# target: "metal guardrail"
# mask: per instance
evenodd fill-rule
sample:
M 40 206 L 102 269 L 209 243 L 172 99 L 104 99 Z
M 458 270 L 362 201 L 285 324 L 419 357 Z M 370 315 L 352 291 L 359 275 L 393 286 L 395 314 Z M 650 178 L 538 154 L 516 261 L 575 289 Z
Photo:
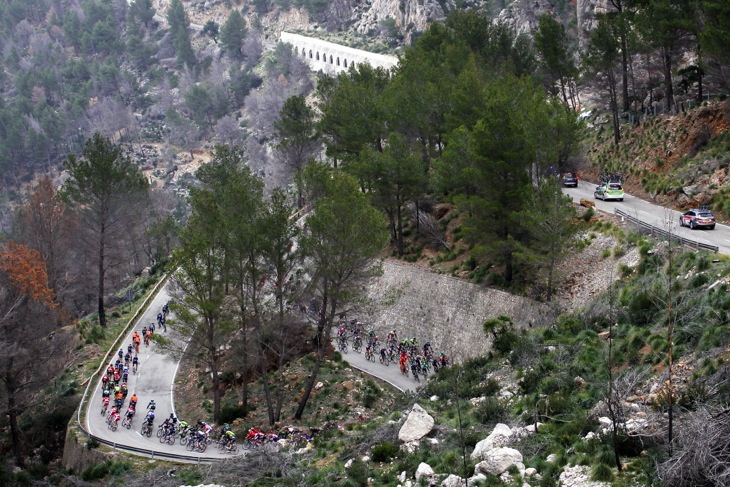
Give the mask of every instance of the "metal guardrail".
M 118 444 L 89 433 L 82 426 L 82 430 L 88 437 L 93 439 L 98 442 L 109 446 L 116 450 L 121 450 L 154 459 L 156 458 L 177 461 L 184 461 L 190 463 L 195 463 L 199 464 L 206 463 L 217 463 L 226 460 L 226 458 L 206 457 L 168 453 L 154 450 L 139 448 L 121 444 Z
M 129 332 L 130 328 L 138 321 L 140 316 L 148 307 L 150 303 L 157 295 L 159 291 L 166 282 L 170 275 L 166 274 L 160 280 L 152 291 L 138 308 L 113 343 L 104 357 L 96 371 L 86 380 L 87 384 L 79 405 L 77 413 L 77 426 L 88 438 L 111 447 L 116 450 L 121 450 L 144 456 L 195 463 L 216 463 L 224 460 L 224 458 L 204 457 L 188 455 L 174 454 L 129 446 L 106 440 L 90 433 L 82 421 L 82 414 L 86 410 L 91 386 L 97 382 L 99 373 L 103 370 L 120 343 Z
M 653 235 L 657 235 L 663 238 L 670 238 L 675 240 L 684 245 L 697 249 L 708 250 L 718 254 L 719 250 L 719 247 L 688 239 L 649 224 L 629 215 L 623 211 L 616 208 L 614 208 L 614 213 L 618 215 Z

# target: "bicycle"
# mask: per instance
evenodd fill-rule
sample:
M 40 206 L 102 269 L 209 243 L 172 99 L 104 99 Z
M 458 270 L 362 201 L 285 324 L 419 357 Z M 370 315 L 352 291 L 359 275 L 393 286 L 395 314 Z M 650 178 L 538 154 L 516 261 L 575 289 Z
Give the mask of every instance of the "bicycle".
M 188 431 L 181 431 L 180 434 L 180 440 L 179 440 L 181 445 L 184 446 L 189 442 L 193 441 L 194 440 L 195 432 L 191 429 L 186 430 Z
M 101 411 L 101 414 L 102 416 L 106 414 L 108 409 L 109 402 L 107 401 L 106 400 L 103 404 Z
M 408 369 L 405 362 L 401 362 L 400 365 L 400 369 L 401 373 L 407 377 L 409 374 Z
M 381 349 L 380 358 L 379 356 L 380 363 L 386 366 L 389 366 L 390 361 L 386 352 L 384 348 L 382 351 Z
M 388 358 L 391 364 L 392 363 L 396 363 L 398 355 L 395 348 L 389 348 L 387 354 L 388 354 Z
M 353 342 L 353 350 L 357 352 L 357 353 L 361 353 L 362 351 L 362 339 L 360 336 L 356 336 Z
M 168 431 L 159 438 L 160 443 L 166 443 L 170 445 L 174 444 L 177 436 L 176 432 L 173 430 L 166 430 Z
M 418 382 L 420 382 L 419 372 L 419 368 L 417 364 L 415 363 L 414 362 L 411 366 L 411 372 L 413 376 L 414 379 Z
M 109 418 L 111 419 L 108 422 L 108 428 L 112 431 L 116 431 L 118 427 L 119 420 L 117 419 L 113 419 Z
M 151 437 L 152 433 L 152 427 L 153 426 L 146 422 L 142 425 L 141 431 L 141 435 L 144 436 Z
M 196 438 L 187 443 L 186 447 L 187 451 L 192 451 L 197 450 L 202 453 L 207 449 L 208 444 L 206 439 L 200 439 Z
M 365 354 L 366 360 L 375 362 L 375 360 L 373 352 L 371 349 L 372 348 L 367 347 L 366 350 Z
M 122 421 L 122 426 L 129 430 L 130 428 L 131 430 L 132 417 L 125 417 Z
M 346 354 L 348 350 L 347 349 L 347 340 L 344 336 L 340 336 L 338 342 L 338 350 L 341 352 Z

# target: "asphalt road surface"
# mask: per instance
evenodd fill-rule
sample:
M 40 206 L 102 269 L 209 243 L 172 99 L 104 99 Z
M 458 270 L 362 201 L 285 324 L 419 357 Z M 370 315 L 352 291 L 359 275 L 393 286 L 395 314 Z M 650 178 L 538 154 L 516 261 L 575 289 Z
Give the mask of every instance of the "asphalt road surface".
M 86 417 L 86 427 L 89 432 L 106 440 L 122 445 L 168 453 L 209 458 L 230 458 L 232 454 L 219 452 L 216 444 L 209 445 L 204 453 L 186 451 L 185 447 L 180 445 L 178 440 L 172 445 L 162 444 L 156 436 L 157 428 L 174 410 L 174 400 L 172 388 L 178 365 L 178 361 L 160 352 L 154 342 L 147 348 L 143 342 L 140 347 L 139 359 L 140 363 L 138 372 L 129 376 L 129 393 L 122 409 L 122 414 L 127 410 L 129 397 L 134 393 L 138 395 L 137 413 L 133 420 L 131 429 L 122 428 L 121 423 L 116 431 L 112 431 L 106 426 L 105 416 L 100 415 L 102 404 L 101 380 L 96 385 L 90 401 Z M 133 328 L 141 334 L 142 327 L 151 323 L 156 323 L 156 317 L 169 298 L 166 287 L 163 287 Z M 153 398 L 156 404 L 156 415 L 153 432 L 150 438 L 140 435 L 142 421 L 146 413 L 146 407 Z M 168 325 L 167 332 L 160 333 L 171 339 L 176 339 L 174 330 Z M 131 331 L 124 342 L 123 349 L 126 354 L 127 347 L 131 342 Z M 193 424 L 198 418 L 182 418 Z M 241 454 L 240 445 L 237 454 Z M 161 331 L 156 328 L 156 333 Z
M 623 201 L 604 201 L 594 198 L 593 192 L 597 185 L 581 179 L 578 188 L 563 188 L 563 192 L 568 195 L 577 203 L 582 198 L 586 198 L 595 202 L 597 209 L 605 212 L 614 213 L 614 208 L 618 208 L 631 216 L 651 225 L 674 233 L 682 237 L 703 243 L 718 246 L 720 253 L 730 254 L 730 226 L 717 224 L 714 230 L 703 229 L 693 230 L 687 227 L 679 227 L 679 220 L 680 212 L 660 206 L 626 194 Z

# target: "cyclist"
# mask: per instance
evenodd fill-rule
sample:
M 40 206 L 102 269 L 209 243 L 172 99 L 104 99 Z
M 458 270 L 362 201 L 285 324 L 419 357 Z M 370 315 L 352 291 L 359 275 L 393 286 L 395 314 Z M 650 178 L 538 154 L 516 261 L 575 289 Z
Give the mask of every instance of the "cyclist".
M 163 331 L 166 331 L 166 318 L 163 316 L 159 324 L 160 324 L 161 327 Z
M 408 358 L 407 354 L 403 351 L 400 353 L 399 364 L 401 371 L 405 373 L 406 369 L 406 365 Z
M 154 410 L 156 409 L 156 405 L 154 399 L 153 399 L 148 403 L 147 410 L 155 411 Z
M 144 419 L 144 421 L 150 428 L 151 429 L 154 421 L 155 415 L 154 411 L 148 411 Z
M 134 407 L 130 404 L 125 414 L 127 422 L 131 425 L 132 420 L 135 413 L 136 412 Z
M 149 327 L 148 328 L 148 334 L 151 335 L 154 333 L 155 327 L 154 323 L 150 323 Z
M 248 432 L 246 439 L 258 443 L 263 442 L 266 436 L 263 432 L 263 431 L 255 427 L 251 427 Z
M 433 354 L 433 350 L 431 346 L 430 342 L 426 342 L 423 347 L 423 353 L 424 357 L 429 357 Z
M 416 379 L 420 371 L 420 366 L 417 361 L 418 360 L 412 359 L 410 364 L 413 377 Z
M 189 428 L 189 424 L 186 421 L 182 420 L 180 421 L 179 422 L 179 436 L 182 437 L 186 436 L 187 433 Z
M 165 303 L 162 308 L 163 315 L 163 319 L 169 312 L 169 307 L 168 303 Z
M 381 362 L 385 362 L 387 355 L 387 351 L 385 348 L 381 348 L 380 353 Z
M 115 392 L 115 404 L 117 409 L 121 409 L 121 405 L 122 406 L 124 401 L 124 397 L 120 389 L 118 392 Z
M 367 332 L 367 335 L 369 344 L 372 344 L 374 340 L 375 335 L 375 331 L 373 329 L 369 329 Z
M 131 356 L 133 349 L 134 348 L 132 343 L 131 342 L 128 346 L 127 353 Z
M 120 348 L 118 352 L 118 355 L 120 361 L 123 357 L 123 350 Z
M 101 380 L 102 382 L 102 389 L 106 389 L 108 385 L 109 380 L 109 376 L 108 375 L 104 375 Z
M 212 431 L 212 427 L 207 423 L 199 419 L 197 423 L 199 429 L 204 435 L 206 439 Z
M 448 359 L 446 355 L 442 352 L 439 354 L 440 365 L 442 368 L 448 366 Z
M 231 426 L 227 423 L 225 423 L 221 428 L 220 432 L 217 436 L 218 441 L 221 441 L 225 440 L 225 436 L 227 432 L 231 431 Z
M 113 375 L 114 371 L 114 369 L 112 365 L 111 364 L 107 367 L 106 374 L 110 380 L 111 379 Z
M 165 436 L 175 434 L 175 427 L 173 422 L 171 418 L 166 418 L 163 422 L 160 427 L 161 427 L 163 431 Z
M 230 430 L 225 431 L 224 440 L 226 442 L 225 447 L 229 450 L 233 448 L 235 444 L 236 438 L 235 434 Z
M 106 412 L 108 408 L 109 404 L 110 401 L 108 396 L 104 396 L 102 399 L 102 406 L 101 413 L 103 416 Z
M 117 409 L 113 408 L 110 415 L 109 422 L 110 425 L 114 424 L 118 424 L 121 419 L 121 416 Z
M 135 355 L 132 360 L 132 367 L 133 373 L 136 373 L 138 369 L 139 361 L 138 357 L 139 356 Z
M 134 392 L 130 399 L 130 406 L 132 406 L 136 408 L 136 405 L 138 401 L 138 397 L 137 396 Z
M 111 391 L 109 388 L 105 388 L 102 393 L 102 396 L 106 398 L 109 398 L 111 395 Z
M 163 316 L 162 312 L 159 312 L 157 315 L 157 323 L 160 324 L 163 318 Z
M 115 384 L 119 384 L 121 377 L 118 371 L 115 371 L 113 376 L 114 382 Z
M 126 399 L 126 397 L 128 394 L 128 387 L 126 382 L 123 382 L 120 387 L 120 392 L 121 392 L 124 399 Z

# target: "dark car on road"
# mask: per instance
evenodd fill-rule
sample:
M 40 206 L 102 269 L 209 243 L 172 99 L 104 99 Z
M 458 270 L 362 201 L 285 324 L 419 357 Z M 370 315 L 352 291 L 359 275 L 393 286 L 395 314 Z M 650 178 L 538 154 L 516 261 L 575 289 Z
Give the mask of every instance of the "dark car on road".
M 572 172 L 567 172 L 563 174 L 562 178 L 562 182 L 563 186 L 568 187 L 577 187 L 578 185 L 578 178 L 576 174 Z
M 681 226 L 686 226 L 692 229 L 701 228 L 715 229 L 716 220 L 713 214 L 709 210 L 703 209 L 691 209 L 680 216 L 679 222 Z

